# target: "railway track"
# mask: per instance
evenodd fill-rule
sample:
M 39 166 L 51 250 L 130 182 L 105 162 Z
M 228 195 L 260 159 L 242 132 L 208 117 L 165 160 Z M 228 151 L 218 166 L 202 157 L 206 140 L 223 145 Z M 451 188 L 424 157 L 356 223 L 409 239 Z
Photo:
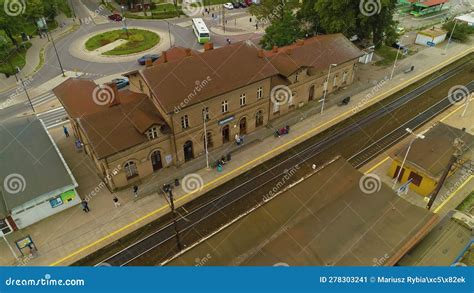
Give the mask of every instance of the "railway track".
M 178 209 L 180 216 L 178 223 L 180 233 L 184 234 L 204 221 L 240 200 L 244 199 L 250 194 L 265 185 L 279 180 L 290 168 L 304 163 L 344 138 L 356 132 L 362 127 L 400 108 L 429 90 L 463 71 L 470 63 L 468 62 L 434 78 L 381 108 L 371 113 L 352 124 L 337 131 L 327 138 L 319 141 L 292 155 L 283 158 L 277 163 L 263 172 L 251 175 L 248 180 L 224 192 L 218 196 L 188 212 L 183 209 Z M 373 158 L 406 136 L 405 128 L 409 127 L 415 129 L 446 109 L 451 105 L 447 96 L 439 102 L 396 129 L 349 158 L 352 165 L 356 167 L 360 167 Z M 123 266 L 129 264 L 169 241 L 174 241 L 175 235 L 173 223 L 169 222 L 151 234 L 128 246 L 120 251 L 97 264 L 98 266 L 102 265 Z M 467 84 L 468 90 L 473 91 L 474 82 Z M 224 215 L 220 215 L 223 222 L 233 219 L 225 219 Z

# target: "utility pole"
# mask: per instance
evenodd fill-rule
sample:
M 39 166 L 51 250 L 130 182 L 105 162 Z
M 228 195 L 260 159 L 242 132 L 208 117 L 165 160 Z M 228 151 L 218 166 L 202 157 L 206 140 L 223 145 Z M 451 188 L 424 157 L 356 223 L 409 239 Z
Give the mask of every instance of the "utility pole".
M 205 150 L 206 160 L 206 168 L 209 169 L 209 159 L 208 144 L 207 129 L 206 125 L 207 115 L 207 111 L 205 112 L 203 112 L 203 119 L 204 137 Z
M 331 72 L 332 67 L 335 67 L 339 64 L 330 64 L 329 67 L 328 73 L 327 80 L 325 84 L 324 94 L 322 100 L 321 99 L 322 103 L 321 110 L 320 114 L 322 115 L 324 110 L 325 102 L 329 86 L 329 80 Z
M 453 34 L 455 30 L 457 23 L 457 19 L 455 19 L 454 22 L 453 28 L 451 32 L 447 43 L 445 47 L 444 54 L 444 55 L 446 54 L 450 43 L 452 39 Z
M 393 189 L 394 189 L 398 181 L 401 181 L 402 179 L 400 176 L 402 172 L 408 156 L 412 146 L 416 139 L 424 139 L 425 137 L 424 135 L 420 134 L 414 134 L 414 133 L 410 128 L 406 128 L 406 132 L 407 132 L 416 136 L 411 140 L 411 141 L 409 144 L 403 160 L 399 170 L 397 173 L 396 177 L 394 178 L 394 182 L 392 188 Z
M 172 190 L 172 188 L 170 184 L 165 184 L 162 189 L 166 197 L 166 193 L 168 193 L 170 207 L 172 212 L 173 219 L 173 223 L 175 231 L 178 251 L 181 251 L 183 247 L 182 246 L 180 238 L 177 220 L 177 215 L 174 204 L 174 200 Z
M 462 154 L 462 147 L 464 146 L 464 142 L 460 139 L 456 138 L 453 144 L 455 148 L 455 150 L 452 156 L 451 157 L 447 167 L 444 171 L 436 187 L 435 192 L 434 190 L 427 205 L 427 209 L 430 210 L 445 181 L 454 164 L 458 161 L 458 159 Z
M 130 38 L 128 29 L 125 16 L 124 15 L 124 8 L 125 8 L 123 4 L 121 7 L 122 20 L 124 25 L 124 29 L 125 29 L 127 35 L 127 39 L 129 39 Z
M 26 87 L 24 82 L 23 78 L 20 77 L 20 80 L 22 85 L 23 91 L 24 91 L 29 102 L 30 106 L 33 111 L 33 113 L 37 113 L 36 112 L 34 108 L 31 100 Z

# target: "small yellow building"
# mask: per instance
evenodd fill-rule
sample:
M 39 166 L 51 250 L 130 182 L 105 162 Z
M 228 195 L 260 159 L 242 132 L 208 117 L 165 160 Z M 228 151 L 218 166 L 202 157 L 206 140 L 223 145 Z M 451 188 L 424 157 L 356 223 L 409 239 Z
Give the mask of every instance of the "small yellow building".
M 423 196 L 429 196 L 435 189 L 443 173 L 447 168 L 451 158 L 455 151 L 454 140 L 459 139 L 464 142 L 462 155 L 454 166 L 449 175 L 452 175 L 459 167 L 464 162 L 472 159 L 474 141 L 474 137 L 463 130 L 446 125 L 442 123 L 438 123 L 427 132 L 424 139 L 417 139 L 413 142 L 405 163 L 398 177 L 398 182 L 405 183 L 411 178 L 410 189 Z M 391 154 L 392 162 L 387 174 L 392 178 L 395 179 L 399 173 L 402 163 L 407 151 L 408 143 Z

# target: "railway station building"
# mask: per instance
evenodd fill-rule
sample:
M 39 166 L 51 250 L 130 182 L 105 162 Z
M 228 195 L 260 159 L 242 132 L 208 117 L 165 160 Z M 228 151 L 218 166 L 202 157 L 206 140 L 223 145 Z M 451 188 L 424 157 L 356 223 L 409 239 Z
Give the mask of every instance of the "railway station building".
M 373 185 L 364 182 L 371 179 L 356 169 L 342 158 L 336 158 L 277 193 L 275 197 L 222 229 L 205 241 L 167 263 L 172 266 L 192 266 L 204 255 L 211 255 L 206 260 L 206 266 L 371 266 L 393 266 L 437 224 L 437 215 L 423 208 L 411 204 L 399 196 L 388 186 L 379 181 Z
M 398 181 L 403 184 L 410 181 L 409 188 L 415 192 L 423 196 L 430 196 L 438 184 L 444 171 L 448 168 L 449 163 L 454 153 L 459 148 L 455 145 L 455 141 L 462 141 L 461 153 L 448 176 L 453 175 L 456 171 L 465 172 L 470 172 L 474 166 L 473 158 L 474 150 L 474 136 L 461 129 L 456 128 L 439 122 L 424 134 L 425 138 L 414 140 L 409 151 L 401 173 L 400 170 L 403 160 L 407 153 L 408 144 L 405 145 L 391 153 L 392 163 L 388 170 L 388 174 L 391 178 L 395 179 L 399 173 Z
M 271 121 L 309 103 L 318 103 L 322 97 L 350 85 L 353 81 L 355 67 L 363 53 L 341 34 L 319 36 L 299 41 L 292 45 L 267 51 L 258 48 L 250 41 L 237 43 L 216 49 L 211 42 L 206 44 L 202 53 L 185 48 L 175 48 L 163 53 L 156 62 L 147 62 L 145 68 L 124 74 L 130 79 L 130 90 L 114 91 L 114 99 L 106 105 L 93 105 L 92 97 L 97 84 L 78 80 L 68 80 L 53 91 L 66 109 L 76 132 L 85 145 L 85 149 L 95 162 L 100 176 L 108 179 L 108 186 L 112 189 L 128 186 L 164 168 L 171 166 L 180 166 L 204 154 L 206 140 L 209 151 L 234 142 L 235 135 L 244 136 L 260 128 L 266 127 Z M 108 176 L 117 165 L 121 168 L 117 176 Z

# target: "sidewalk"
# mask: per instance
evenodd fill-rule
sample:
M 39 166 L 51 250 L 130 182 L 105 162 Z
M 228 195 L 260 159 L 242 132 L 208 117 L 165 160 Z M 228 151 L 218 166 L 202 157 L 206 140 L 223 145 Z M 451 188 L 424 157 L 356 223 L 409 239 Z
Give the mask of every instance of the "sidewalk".
M 266 129 L 262 129 L 246 137 L 244 145 L 240 148 L 230 145 L 211 152 L 210 162 L 215 161 L 223 153 L 233 152 L 232 160 L 226 164 L 222 173 L 205 169 L 205 157 L 198 158 L 180 168 L 170 168 L 160 171 L 156 177 L 151 177 L 141 186 L 139 199 L 134 202 L 131 190 L 123 190 L 116 193 L 123 205 L 119 208 L 114 208 L 110 192 L 102 186 L 91 161 L 86 155 L 76 153 L 71 139 L 64 138 L 61 129 L 52 129 L 51 133 L 79 184 L 78 192 L 81 196 L 90 198 L 91 212 L 86 214 L 78 206 L 48 218 L 25 229 L 10 234 L 6 237 L 11 243 L 25 235 L 30 235 L 38 246 L 39 252 L 38 258 L 28 259 L 27 265 L 67 265 L 112 242 L 168 212 L 169 208 L 162 195 L 156 193 L 157 187 L 190 173 L 196 173 L 204 182 L 203 188 L 198 192 L 185 194 L 181 187 L 175 188 L 174 192 L 176 205 L 181 205 L 218 185 L 222 184 L 268 159 L 285 151 L 302 141 L 326 129 L 412 83 L 432 73 L 461 56 L 474 51 L 471 45 L 453 44 L 446 55 L 442 55 L 443 48 L 427 48 L 416 55 L 406 58 L 396 71 L 401 72 L 407 64 L 415 64 L 415 71 L 407 75 L 403 73 L 396 75 L 394 79 L 381 83 L 392 68 L 387 68 L 375 73 L 370 70 L 365 71 L 352 87 L 328 97 L 328 106 L 323 115 L 319 115 L 320 104 L 316 101 L 309 106 L 275 121 Z M 14 260 L 4 243 L 0 242 L 0 265 L 15 265 Z M 287 124 L 291 125 L 291 132 L 287 136 L 276 138 L 272 135 L 275 128 Z M 351 105 L 343 107 L 334 106 L 338 98 L 352 94 Z M 361 93 L 354 93 L 365 88 Z
M 51 43 L 46 37 L 42 38 L 35 36 L 30 41 L 32 45 L 28 50 L 26 54 L 26 63 L 19 73 L 23 78 L 27 78 L 35 74 L 41 68 L 44 57 L 44 51 Z M 75 23 L 70 19 L 61 14 L 56 19 L 59 24 L 64 23 L 66 24 L 62 27 L 58 26 L 55 30 L 51 32 L 55 41 L 75 29 Z M 0 93 L 7 91 L 17 86 L 17 81 L 14 75 L 7 78 L 0 78 Z

